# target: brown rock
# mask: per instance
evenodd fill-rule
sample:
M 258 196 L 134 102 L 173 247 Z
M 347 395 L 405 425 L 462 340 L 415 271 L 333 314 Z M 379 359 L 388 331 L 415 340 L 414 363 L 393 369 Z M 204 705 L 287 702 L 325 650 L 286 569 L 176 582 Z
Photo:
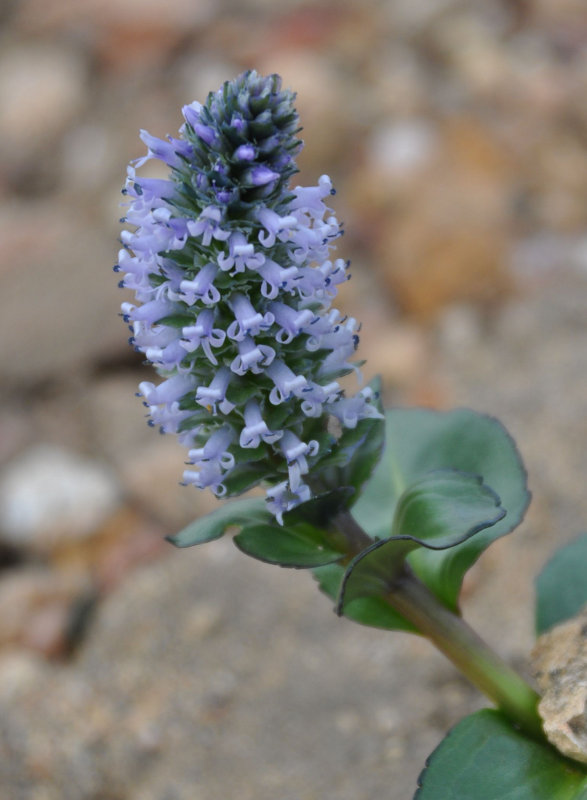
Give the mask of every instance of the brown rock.
M 3 300 L 0 318 L 0 339 L 11 342 L 18 331 L 18 358 L 12 348 L 5 347 L 0 350 L 0 369 L 4 386 L 22 382 L 29 384 L 55 376 L 57 372 L 77 369 L 97 357 L 104 360 L 116 353 L 127 352 L 123 326 L 115 324 L 122 297 L 110 268 L 116 258 L 116 242 L 95 227 L 93 216 L 77 209 L 75 215 L 64 200 L 50 204 L 14 202 L 0 211 L 0 296 Z
M 31 150 L 46 146 L 48 142 L 63 132 L 74 116 L 80 113 L 86 102 L 85 89 L 85 63 L 75 50 L 46 43 L 19 44 L 12 47 L 4 47 L 0 56 L 0 105 L 3 110 L 0 120 L 0 153 L 12 161 L 19 152 L 23 158 L 31 158 Z
M 445 123 L 440 129 L 435 157 L 408 182 L 392 185 L 384 212 L 392 223 L 381 227 L 375 253 L 382 278 L 388 284 L 401 310 L 423 319 L 434 318 L 442 307 L 461 301 L 489 304 L 506 297 L 510 290 L 507 256 L 509 244 L 508 208 L 510 187 L 507 179 L 508 153 L 474 119 L 458 118 Z
M 81 5 L 72 4 L 66 0 L 56 0 L 49 4 L 39 0 L 24 0 L 18 7 L 16 25 L 27 34 L 50 34 L 67 32 L 73 37 L 82 37 L 93 46 L 94 51 L 102 63 L 112 68 L 129 70 L 129 67 L 150 67 L 168 57 L 184 36 L 187 30 L 196 30 L 206 24 L 216 13 L 216 5 L 210 0 L 169 0 L 162 14 L 160 4 L 151 0 L 132 0 L 121 4 L 113 0 L 87 0 Z
M 50 563 L 61 572 L 93 576 L 100 591 L 110 591 L 118 585 L 126 575 L 138 565 L 153 559 L 170 549 L 170 545 L 164 540 L 164 535 L 169 532 L 134 509 L 124 505 L 110 516 L 91 536 L 84 539 L 74 539 L 62 540 L 55 545 L 50 554 Z
M 64 656 L 69 646 L 69 630 L 76 603 L 89 589 L 88 579 L 73 573 L 57 573 L 42 567 L 28 567 L 3 574 L 0 584 L 0 649 L 11 647 L 23 647 L 46 657 L 54 658 Z
M 335 67 L 325 54 L 308 48 L 307 50 L 282 50 L 269 52 L 258 66 L 260 73 L 276 72 L 283 77 L 283 85 L 297 92 L 296 104 L 303 127 L 302 137 L 306 144 L 299 161 L 302 172 L 293 182 L 303 184 L 317 181 L 319 175 L 329 171 L 334 164 L 347 157 L 350 150 L 355 148 L 355 131 L 345 112 L 345 99 Z
M 400 307 L 404 312 L 422 319 L 432 319 L 440 308 L 457 302 L 468 301 L 491 303 L 501 298 L 506 291 L 509 281 L 504 263 L 505 255 L 504 243 L 494 233 L 479 226 L 477 230 L 455 226 L 440 226 L 433 228 L 420 219 L 405 223 L 395 237 L 395 258 L 386 277 Z
M 565 755 L 583 763 L 587 763 L 587 606 L 572 619 L 557 626 L 540 637 L 532 654 L 535 677 L 543 694 L 538 708 L 544 724 L 544 730 L 550 742 Z

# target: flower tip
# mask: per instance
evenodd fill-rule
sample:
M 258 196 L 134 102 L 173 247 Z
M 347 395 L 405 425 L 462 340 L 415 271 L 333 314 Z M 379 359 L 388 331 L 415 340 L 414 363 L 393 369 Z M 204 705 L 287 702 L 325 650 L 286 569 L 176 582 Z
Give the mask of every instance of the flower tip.
M 198 122 L 202 106 L 198 101 L 193 101 L 193 102 L 182 107 L 182 112 L 183 116 L 187 123 L 193 127 Z
M 248 177 L 252 185 L 256 187 L 264 186 L 279 178 L 281 176 L 276 172 L 265 166 L 261 165 L 253 168 L 250 172 Z

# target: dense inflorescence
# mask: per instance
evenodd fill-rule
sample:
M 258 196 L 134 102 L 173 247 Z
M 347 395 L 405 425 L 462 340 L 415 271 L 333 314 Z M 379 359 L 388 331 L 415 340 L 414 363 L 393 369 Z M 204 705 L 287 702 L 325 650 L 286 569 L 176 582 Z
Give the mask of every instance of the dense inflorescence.
M 135 303 L 122 303 L 123 318 L 132 326 L 131 342 L 165 379 L 161 383 L 141 382 L 139 389 L 153 424 L 166 433 L 175 433 L 189 450 L 189 467 L 183 474 L 184 483 L 210 488 L 219 496 L 235 495 L 262 481 L 267 484 L 268 505 L 280 521 L 285 511 L 310 498 L 319 484 L 321 465 L 335 451 L 341 430 L 354 428 L 361 419 L 379 416 L 368 388 L 348 397 L 337 380 L 356 367 L 350 362 L 358 343 L 358 324 L 354 318 L 344 318 L 330 306 L 340 284 L 348 279 L 347 262 L 329 257 L 341 229 L 333 212 L 324 202 L 333 192 L 330 179 L 323 175 L 316 186 L 287 188 L 296 168 L 295 157 L 302 145 L 293 93 L 281 89 L 279 76 L 262 77 L 250 70 L 209 95 L 204 105 L 195 102 L 183 108 L 184 119 L 179 138 L 158 139 L 142 130 L 141 137 L 148 149 L 147 155 L 131 164 L 124 192 L 129 200 L 125 221 L 135 230 L 123 230 L 118 269 L 126 274 L 119 285 L 135 291 Z M 135 169 L 152 158 L 161 160 L 170 170 L 168 179 L 138 178 Z

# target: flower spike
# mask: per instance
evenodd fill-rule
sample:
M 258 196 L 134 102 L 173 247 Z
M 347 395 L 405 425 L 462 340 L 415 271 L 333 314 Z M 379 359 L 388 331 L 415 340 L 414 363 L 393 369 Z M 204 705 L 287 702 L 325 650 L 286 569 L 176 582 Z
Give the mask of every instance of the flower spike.
M 164 379 L 160 384 L 144 382 L 138 387 L 150 414 L 150 423 L 176 435 L 189 451 L 189 469 L 184 470 L 183 483 L 210 488 L 220 497 L 235 494 L 230 477 L 252 459 L 267 490 L 268 507 L 281 523 L 283 513 L 312 498 L 320 481 L 321 463 L 338 445 L 333 429 L 355 428 L 359 421 L 380 416 L 370 390 L 347 397 L 336 379 L 355 368 L 350 361 L 358 342 L 356 320 L 343 320 L 331 305 L 340 284 L 348 279 L 348 262 L 331 257 L 334 244 L 342 229 L 325 200 L 334 193 L 330 179 L 323 174 L 315 187 L 288 187 L 297 169 L 295 158 L 302 146 L 293 92 L 282 89 L 278 75 L 263 77 L 249 70 L 210 95 L 204 104 L 194 102 L 183 107 L 184 122 L 177 138 L 158 139 L 145 131 L 140 132 L 148 154 L 129 165 L 124 193 L 127 203 L 123 244 L 116 270 L 125 273 L 120 285 L 135 291 L 135 301 L 122 303 L 122 318 L 131 326 L 133 347 L 142 352 Z M 168 180 L 138 177 L 137 171 L 148 159 L 158 159 L 169 168 Z

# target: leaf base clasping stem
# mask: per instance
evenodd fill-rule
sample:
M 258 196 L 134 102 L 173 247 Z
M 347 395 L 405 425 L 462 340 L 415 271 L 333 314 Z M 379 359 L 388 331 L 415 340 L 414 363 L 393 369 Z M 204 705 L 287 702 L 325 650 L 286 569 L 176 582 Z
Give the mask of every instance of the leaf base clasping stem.
M 539 696 L 520 675 L 501 659 L 462 618 L 442 605 L 429 589 L 414 576 L 406 564 L 392 582 L 385 599 L 394 609 L 405 617 L 451 661 L 467 679 L 496 704 L 499 709 L 516 725 L 530 736 L 544 741 L 544 735 L 537 707 Z M 348 512 L 342 512 L 335 520 L 337 528 L 345 537 L 353 550 L 371 540 Z

